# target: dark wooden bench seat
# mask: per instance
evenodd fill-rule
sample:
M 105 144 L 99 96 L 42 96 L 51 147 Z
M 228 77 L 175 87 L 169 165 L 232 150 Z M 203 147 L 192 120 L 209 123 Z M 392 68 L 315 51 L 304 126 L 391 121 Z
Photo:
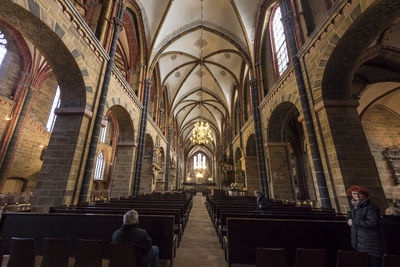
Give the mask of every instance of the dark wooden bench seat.
M 89 206 L 87 207 L 76 207 L 72 208 L 60 207 L 53 207 L 50 209 L 50 213 L 65 213 L 86 214 L 118 214 L 122 215 L 131 209 L 130 208 L 108 207 L 97 207 Z M 180 242 L 183 234 L 184 224 L 184 220 L 181 215 L 181 210 L 177 209 L 155 209 L 141 208 L 137 208 L 136 211 L 138 212 L 139 216 L 144 215 L 171 215 L 175 217 L 174 230 L 175 234 L 177 234 L 179 243 Z
M 289 262 L 294 262 L 296 250 L 298 248 L 311 248 L 326 249 L 327 251 L 329 266 L 333 267 L 338 249 L 351 249 L 350 238 L 350 230 L 346 222 L 335 221 L 315 220 L 274 219 L 233 218 L 227 218 L 227 235 L 224 240 L 227 244 L 226 251 L 228 258 L 229 267 L 232 264 L 255 264 L 256 260 L 257 247 L 274 248 L 283 248 L 287 249 Z
M 37 255 L 42 255 L 43 251 L 42 239 L 46 237 L 57 238 L 68 238 L 69 256 L 76 256 L 76 239 L 97 239 L 102 240 L 102 245 L 103 249 L 102 254 L 103 258 L 108 258 L 112 233 L 121 227 L 122 221 L 122 215 L 88 214 L 59 214 L 55 213 L 51 214 L 25 213 L 4 213 L 1 220 L 0 229 L 0 235 L 2 239 L 2 248 L 4 252 L 9 253 L 9 243 L 11 237 L 31 238 L 35 238 L 35 251 Z M 160 259 L 170 260 L 171 266 L 173 260 L 175 247 L 176 237 L 174 233 L 174 216 L 166 215 L 142 215 L 139 217 L 140 225 L 146 230 L 153 240 L 153 244 L 159 246 L 160 250 Z
M 306 220 L 322 220 L 335 221 L 339 221 L 346 222 L 346 217 L 342 215 L 333 215 L 313 213 L 309 212 L 299 213 L 267 213 L 263 214 L 257 213 L 236 213 L 228 212 L 226 213 L 222 212 L 220 222 L 218 225 L 217 231 L 222 247 L 224 246 L 223 241 L 225 235 L 226 237 L 227 229 L 226 222 L 228 218 L 234 218 L 269 219 L 283 219 Z

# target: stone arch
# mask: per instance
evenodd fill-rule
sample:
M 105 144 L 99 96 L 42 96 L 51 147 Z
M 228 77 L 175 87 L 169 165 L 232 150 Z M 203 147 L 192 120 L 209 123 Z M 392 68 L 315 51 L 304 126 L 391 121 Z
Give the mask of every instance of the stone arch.
M 365 66 L 363 56 L 368 60 L 368 55 L 364 55 L 368 49 L 384 30 L 388 28 L 400 15 L 400 1 L 379 0 L 373 2 L 367 9 L 363 10 L 341 37 L 336 35 L 336 46 L 330 55 L 323 73 L 321 93 L 322 93 L 323 105 L 317 105 L 317 111 L 323 110 L 321 117 L 321 128 L 326 130 L 324 140 L 328 140 L 325 144 L 325 150 L 335 152 L 327 154 L 332 179 L 335 183 L 339 206 L 348 206 L 348 199 L 343 190 L 355 184 L 365 185 L 372 191 L 371 198 L 382 210 L 387 204 L 376 164 L 367 141 L 365 135 L 357 109 L 357 95 L 360 91 L 353 83 L 355 75 Z
M 114 143 L 115 149 L 111 149 L 112 154 L 110 158 L 114 161 L 110 166 L 114 165 L 113 171 L 111 174 L 110 188 L 109 188 L 111 197 L 125 197 L 132 193 L 133 187 L 134 158 L 135 152 L 134 131 L 133 122 L 128 111 L 123 107 L 119 105 L 117 105 L 110 107 L 108 114 L 114 118 L 115 123 L 114 128 L 116 128 L 117 135 Z
M 354 73 L 359 64 L 362 54 L 378 36 L 384 30 L 400 16 L 400 2 L 389 0 L 379 0 L 372 3 L 354 22 L 340 39 L 332 53 L 330 59 L 327 63 L 322 82 L 322 96 L 324 100 L 331 99 L 352 99 L 352 94 L 351 86 Z
M 7 1 L 1 1 L 0 6 L 0 13 L 3 20 L 12 25 L 28 39 L 32 42 L 50 64 L 60 86 L 61 92 L 61 107 L 67 107 L 84 108 L 86 104 L 86 93 L 82 73 L 70 50 L 66 46 L 59 36 L 65 34 L 57 23 L 58 33 L 55 30 L 51 29 L 39 18 L 41 15 L 34 12 L 39 12 L 40 6 L 35 2 L 36 6 L 31 9 L 32 13 L 17 4 Z
M 304 146 L 304 136 L 301 123 L 297 121 L 299 114 L 297 107 L 292 102 L 282 102 L 275 107 L 271 114 L 268 122 L 266 150 L 267 160 L 269 163 L 270 182 L 275 198 L 282 199 L 290 199 L 292 200 L 296 198 L 296 185 L 300 184 L 296 181 L 296 177 L 289 169 L 301 170 L 301 177 L 304 178 L 304 158 L 308 158 L 303 150 Z M 289 135 L 292 136 L 297 134 L 302 136 L 297 138 L 296 146 L 289 140 Z M 303 185 L 305 188 L 305 182 L 303 178 Z M 293 158 L 292 154 L 297 154 Z
M 148 193 L 152 192 L 155 188 L 155 181 L 159 171 L 158 167 L 156 163 L 156 154 L 155 145 L 153 139 L 151 135 L 147 133 L 145 136 L 144 154 L 142 164 L 142 176 L 140 180 L 140 186 L 139 193 Z
M 28 39 L 40 52 L 44 56 L 51 67 L 55 75 L 61 91 L 61 107 L 56 110 L 57 118 L 44 158 L 31 204 L 33 208 L 39 211 L 45 211 L 51 206 L 63 204 L 72 204 L 77 188 L 77 184 L 82 159 L 88 121 L 91 115 L 86 110 L 86 88 L 83 76 L 89 76 L 87 68 L 78 66 L 83 62 L 78 63 L 73 55 L 79 54 L 73 41 L 67 44 L 63 42 L 62 38 L 71 33 L 62 27 L 46 12 L 50 9 L 57 10 L 61 7 L 54 1 L 50 7 L 43 9 L 38 2 L 32 1 L 30 5 L 25 4 L 24 6 L 8 1 L 0 1 L 0 15 L 3 20 L 12 25 Z M 77 38 L 72 35 L 72 39 Z

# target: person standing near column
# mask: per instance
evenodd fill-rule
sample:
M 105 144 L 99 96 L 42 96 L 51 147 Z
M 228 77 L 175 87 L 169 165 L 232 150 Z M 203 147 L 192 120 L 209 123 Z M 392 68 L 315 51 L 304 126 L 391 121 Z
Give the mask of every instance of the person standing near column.
M 347 195 L 352 198 L 350 211 L 347 217 L 347 222 L 351 229 L 351 242 L 354 249 L 361 252 L 368 252 L 369 263 L 370 267 L 380 267 L 382 262 L 383 246 L 382 237 L 380 228 L 381 220 L 380 213 L 378 207 L 369 200 L 369 190 L 362 186 L 352 186 L 347 191 Z

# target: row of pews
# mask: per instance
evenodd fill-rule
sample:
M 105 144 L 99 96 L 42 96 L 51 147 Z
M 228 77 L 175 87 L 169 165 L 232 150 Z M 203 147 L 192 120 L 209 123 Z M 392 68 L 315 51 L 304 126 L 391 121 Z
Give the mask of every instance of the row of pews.
M 34 213 L 3 213 L 0 226 L 0 236 L 2 240 L 2 248 L 5 253 L 9 253 L 10 247 L 10 241 L 12 237 L 25 238 L 34 238 L 35 255 L 44 255 L 43 240 L 47 238 L 62 238 L 68 240 L 68 255 L 74 257 L 77 252 L 77 240 L 81 239 L 96 240 L 101 240 L 103 258 L 109 258 L 112 246 L 110 245 L 112 233 L 121 227 L 123 214 L 129 210 L 134 209 L 138 212 L 140 225 L 146 230 L 153 240 L 153 244 L 160 248 L 160 259 L 169 261 L 171 266 L 178 246 L 184 231 L 192 206 L 192 194 L 178 193 L 146 195 L 106 201 L 98 201 L 94 203 L 81 203 L 75 206 L 60 206 L 52 207 L 49 213 L 44 214 Z
M 255 264 L 257 257 L 257 248 L 283 248 L 287 256 L 288 266 L 295 266 L 297 248 L 322 249 L 326 251 L 328 266 L 332 267 L 336 265 L 338 251 L 352 250 L 350 238 L 350 228 L 347 224 L 345 215 L 336 213 L 333 209 L 314 209 L 309 206 L 299 206 L 275 201 L 270 209 L 261 213 L 257 211 L 256 198 L 247 196 L 227 197 L 218 197 L 208 196 L 205 201 L 210 216 L 220 240 L 221 245 L 225 252 L 225 257 L 230 265 L 235 264 Z M 385 217 L 383 221 L 383 231 L 385 238 L 386 254 L 400 255 L 399 235 L 400 231 L 400 218 L 389 218 Z

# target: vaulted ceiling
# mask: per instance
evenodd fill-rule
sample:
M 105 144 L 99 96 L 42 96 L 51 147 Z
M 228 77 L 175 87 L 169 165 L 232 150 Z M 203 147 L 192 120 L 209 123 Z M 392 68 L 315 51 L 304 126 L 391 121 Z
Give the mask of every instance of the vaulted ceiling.
M 173 118 L 177 121 L 179 133 L 190 147 L 189 138 L 195 122 L 201 121 L 209 122 L 214 135 L 214 142 L 220 140 L 223 121 L 231 118 L 231 106 L 234 100 L 235 90 L 239 87 L 251 64 L 256 22 L 261 0 L 137 0 L 141 10 L 145 28 L 149 54 L 149 74 L 155 66 L 159 67 L 162 86 L 167 89 L 169 105 Z

